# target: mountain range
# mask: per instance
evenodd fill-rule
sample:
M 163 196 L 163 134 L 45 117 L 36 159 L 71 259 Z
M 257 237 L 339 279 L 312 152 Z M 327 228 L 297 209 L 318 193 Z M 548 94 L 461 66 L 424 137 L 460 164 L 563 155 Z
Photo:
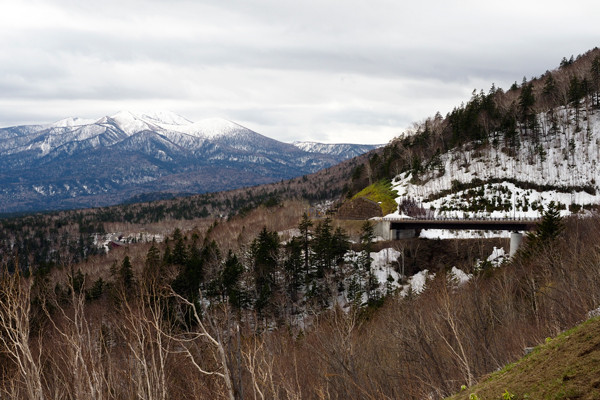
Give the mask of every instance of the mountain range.
M 171 197 L 176 195 L 217 191 L 261 184 L 304 175 L 331 166 L 377 147 L 372 145 L 338 144 L 326 144 L 307 142 L 284 143 L 267 137 L 228 120 L 215 118 L 194 122 L 171 112 L 135 113 L 125 111 L 95 120 L 69 118 L 47 125 L 31 125 L 0 128 L 0 213 L 99 206 L 119 203 L 132 199 Z

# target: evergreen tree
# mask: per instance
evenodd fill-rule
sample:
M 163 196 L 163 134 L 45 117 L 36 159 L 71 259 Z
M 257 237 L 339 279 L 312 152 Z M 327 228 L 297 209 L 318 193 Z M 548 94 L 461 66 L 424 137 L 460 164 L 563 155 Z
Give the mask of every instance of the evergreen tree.
M 556 81 L 552 73 L 548 73 L 545 80 L 544 85 L 544 89 L 543 87 L 542 94 L 543 98 L 549 102 L 553 103 L 556 99 L 557 95 L 557 88 Z
M 552 244 L 564 229 L 562 217 L 560 215 L 560 210 L 554 201 L 552 201 L 545 210 L 540 221 L 537 226 L 535 232 L 530 232 L 527 236 L 529 240 L 528 246 L 524 249 L 523 254 L 527 257 L 531 256 L 533 250 Z
M 535 235 L 537 240 L 542 243 L 547 243 L 556 239 L 563 229 L 563 221 L 558 207 L 553 200 L 545 210 L 540 223 L 538 224 Z
M 317 269 L 316 274 L 316 278 L 324 278 L 325 272 L 331 269 L 333 261 L 332 237 L 332 232 L 331 219 L 328 217 L 317 225 L 312 243 L 312 250 L 314 254 L 314 260 Z
M 173 288 L 176 292 L 190 300 L 198 299 L 200 286 L 204 278 L 206 266 L 209 261 L 213 262 L 212 256 L 216 253 L 220 257 L 216 243 L 207 243 L 210 249 L 203 248 L 201 251 L 192 245 L 191 256 L 187 256 L 187 249 L 185 252 L 186 256 L 185 263 L 181 267 L 180 271 L 173 283 Z
M 271 297 L 275 290 L 275 273 L 278 265 L 279 255 L 279 238 L 276 232 L 270 232 L 264 227 L 257 237 L 251 242 L 250 253 L 254 275 L 256 297 L 255 298 L 255 306 L 260 315 L 268 305 Z
M 332 254 L 335 264 L 339 267 L 344 261 L 344 257 L 347 252 L 350 248 L 350 244 L 348 235 L 338 226 L 333 233 L 331 246 L 332 250 Z
M 173 251 L 171 257 L 171 263 L 182 266 L 185 265 L 188 259 L 188 255 L 185 243 L 184 242 L 184 238 L 181 231 L 177 228 L 174 232 L 173 237 L 174 246 Z
M 577 76 L 573 75 L 569 82 L 568 96 L 568 100 L 571 105 L 575 107 L 575 116 L 576 130 L 579 130 L 579 124 L 580 102 L 585 94 L 585 85 Z
M 70 282 L 75 293 L 79 294 L 83 288 L 84 284 L 85 278 L 83 274 L 79 268 L 76 273 L 72 271 L 74 270 L 71 270 L 71 274 L 69 278 Z
M 306 212 L 303 215 L 298 227 L 300 231 L 301 243 L 303 253 L 304 269 L 306 276 L 309 276 L 310 260 L 311 234 L 310 229 L 313 225 Z
M 224 264 L 221 276 L 222 291 L 222 295 L 227 297 L 232 307 L 239 309 L 245 305 L 245 297 L 240 286 L 240 280 L 244 271 L 244 267 L 233 252 L 230 249 Z
M 156 245 L 154 239 L 150 248 L 147 253 L 144 268 L 144 279 L 148 282 L 150 282 L 154 284 L 158 284 L 163 281 L 163 265 L 161 261 L 160 251 Z
M 123 260 L 120 268 L 118 272 L 118 275 L 121 283 L 125 289 L 131 289 L 134 284 L 134 278 L 133 269 L 130 260 L 129 256 L 125 256 Z
M 372 246 L 374 238 L 374 232 L 373 227 L 369 221 L 365 221 L 363 225 L 360 238 L 361 242 L 361 251 L 358 262 L 363 276 L 366 277 L 365 287 L 367 295 L 368 301 L 373 300 L 373 293 L 372 291 L 376 286 L 375 278 L 371 267 L 373 261 L 370 254 L 372 250 Z
M 163 254 L 162 263 L 164 265 L 170 265 L 172 264 L 172 260 L 171 249 L 169 244 L 167 241 L 166 246 Z
M 595 101 L 596 102 L 592 101 L 592 105 L 596 107 L 600 107 L 600 55 L 596 55 L 596 56 L 592 62 L 591 69 L 590 67 L 591 84 L 594 95 Z
M 86 294 L 86 299 L 91 300 L 95 300 L 101 297 L 103 293 L 105 284 L 102 278 L 100 277 L 94 283 L 90 289 Z
M 524 77 L 524 82 L 522 86 L 521 93 L 519 99 L 519 109 L 521 117 L 521 121 L 525 126 L 526 129 L 532 127 L 533 123 L 533 120 L 535 120 L 535 114 L 533 111 L 533 107 L 535 103 L 535 98 L 533 92 L 533 83 L 527 84 Z
M 286 283 L 288 294 L 293 301 L 297 301 L 297 293 L 300 288 L 302 283 L 303 267 L 304 266 L 302 257 L 303 245 L 303 238 L 294 237 L 286 244 L 285 249 L 286 255 L 284 263 L 284 268 L 286 279 Z

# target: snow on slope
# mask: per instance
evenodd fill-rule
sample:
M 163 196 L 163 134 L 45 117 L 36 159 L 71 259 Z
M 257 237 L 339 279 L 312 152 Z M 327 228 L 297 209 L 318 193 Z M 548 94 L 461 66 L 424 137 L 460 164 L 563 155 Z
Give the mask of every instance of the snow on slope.
M 570 205 L 575 211 L 580 206 L 600 203 L 600 113 L 591 114 L 587 121 L 580 122 L 580 131 L 576 129 L 568 110 L 558 110 L 559 132 L 539 139 L 537 144 L 534 140 L 524 141 L 512 156 L 502 149 L 506 146 L 500 137 L 497 146 L 491 145 L 482 150 L 455 149 L 441 156 L 441 163 L 443 167 L 419 177 L 419 182 L 413 184 L 413 175 L 409 172 L 398 175 L 392 184 L 399 194 L 398 203 L 407 198 L 415 199 L 426 209 L 434 210 L 436 216 L 459 218 L 485 217 L 498 218 L 539 218 L 541 209 L 552 201 L 560 203 L 565 207 L 561 214 L 568 214 Z M 482 181 L 495 180 L 478 188 L 452 191 L 453 183 L 468 183 L 478 179 Z M 476 197 L 483 197 L 493 205 L 487 209 L 483 206 L 474 211 L 469 209 L 476 201 Z M 549 115 L 543 114 L 538 117 L 543 124 L 549 125 Z M 543 185 L 549 185 L 563 190 L 535 190 Z M 520 185 L 523 181 L 534 185 Z M 399 211 L 389 216 L 400 216 Z
M 53 123 L 48 126 L 49 128 L 56 127 L 56 128 L 63 127 L 71 127 L 92 124 L 96 121 L 95 120 L 76 117 L 69 117 L 64 119 L 57 121 Z

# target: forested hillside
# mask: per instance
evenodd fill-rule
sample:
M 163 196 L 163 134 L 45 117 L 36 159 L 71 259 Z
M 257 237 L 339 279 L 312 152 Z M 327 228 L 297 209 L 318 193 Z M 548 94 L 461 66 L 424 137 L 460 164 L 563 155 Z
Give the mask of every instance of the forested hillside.
M 514 84 L 506 91 L 492 85 L 488 92 L 474 91 L 471 99 L 443 117 L 439 113 L 419 123 L 386 146 L 381 155 L 373 155 L 368 163 L 355 169 L 353 174 L 354 190 L 358 191 L 368 184 L 381 179 L 393 180 L 402 197 L 419 198 L 425 208 L 462 215 L 463 212 L 503 215 L 530 215 L 529 211 L 537 211 L 551 201 L 560 202 L 562 207 L 575 211 L 592 207 L 598 202 L 600 154 L 598 150 L 600 141 L 600 50 L 594 49 L 576 58 L 564 59 L 558 69 L 546 72 L 540 76 Z

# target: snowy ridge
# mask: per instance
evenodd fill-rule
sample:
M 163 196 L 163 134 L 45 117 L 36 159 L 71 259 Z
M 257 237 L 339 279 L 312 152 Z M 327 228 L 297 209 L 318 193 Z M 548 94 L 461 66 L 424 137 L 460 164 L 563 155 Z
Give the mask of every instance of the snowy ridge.
M 507 146 L 501 138 L 496 145 L 491 144 L 482 149 L 455 149 L 440 156 L 441 167 L 418 177 L 417 182 L 409 171 L 401 174 L 394 179 L 393 186 L 399 192 L 398 203 L 408 198 L 415 199 L 424 209 L 433 210 L 436 216 L 460 218 L 482 217 L 503 218 L 509 217 L 524 218 L 537 218 L 543 208 L 553 201 L 563 207 L 562 214 L 578 211 L 583 207 L 600 203 L 600 113 L 590 114 L 586 121 L 581 121 L 579 130 L 569 110 L 561 109 L 554 113 L 559 122 L 559 132 L 543 135 L 536 140 L 523 141 L 512 155 L 506 150 Z M 549 114 L 541 114 L 537 116 L 542 126 L 550 127 Z M 470 184 L 468 189 L 457 190 L 461 184 Z M 389 216 L 401 216 L 400 211 Z
M 311 153 L 316 153 L 336 155 L 344 155 L 348 158 L 354 157 L 365 153 L 369 151 L 382 146 L 383 145 L 347 144 L 349 143 L 337 144 L 329 144 L 309 141 L 301 142 L 297 142 L 291 143 L 296 147 L 304 151 Z
M 92 124 L 96 121 L 95 120 L 79 118 L 80 117 L 70 117 L 57 121 L 53 123 L 48 126 L 50 128 L 70 127 L 86 125 Z

